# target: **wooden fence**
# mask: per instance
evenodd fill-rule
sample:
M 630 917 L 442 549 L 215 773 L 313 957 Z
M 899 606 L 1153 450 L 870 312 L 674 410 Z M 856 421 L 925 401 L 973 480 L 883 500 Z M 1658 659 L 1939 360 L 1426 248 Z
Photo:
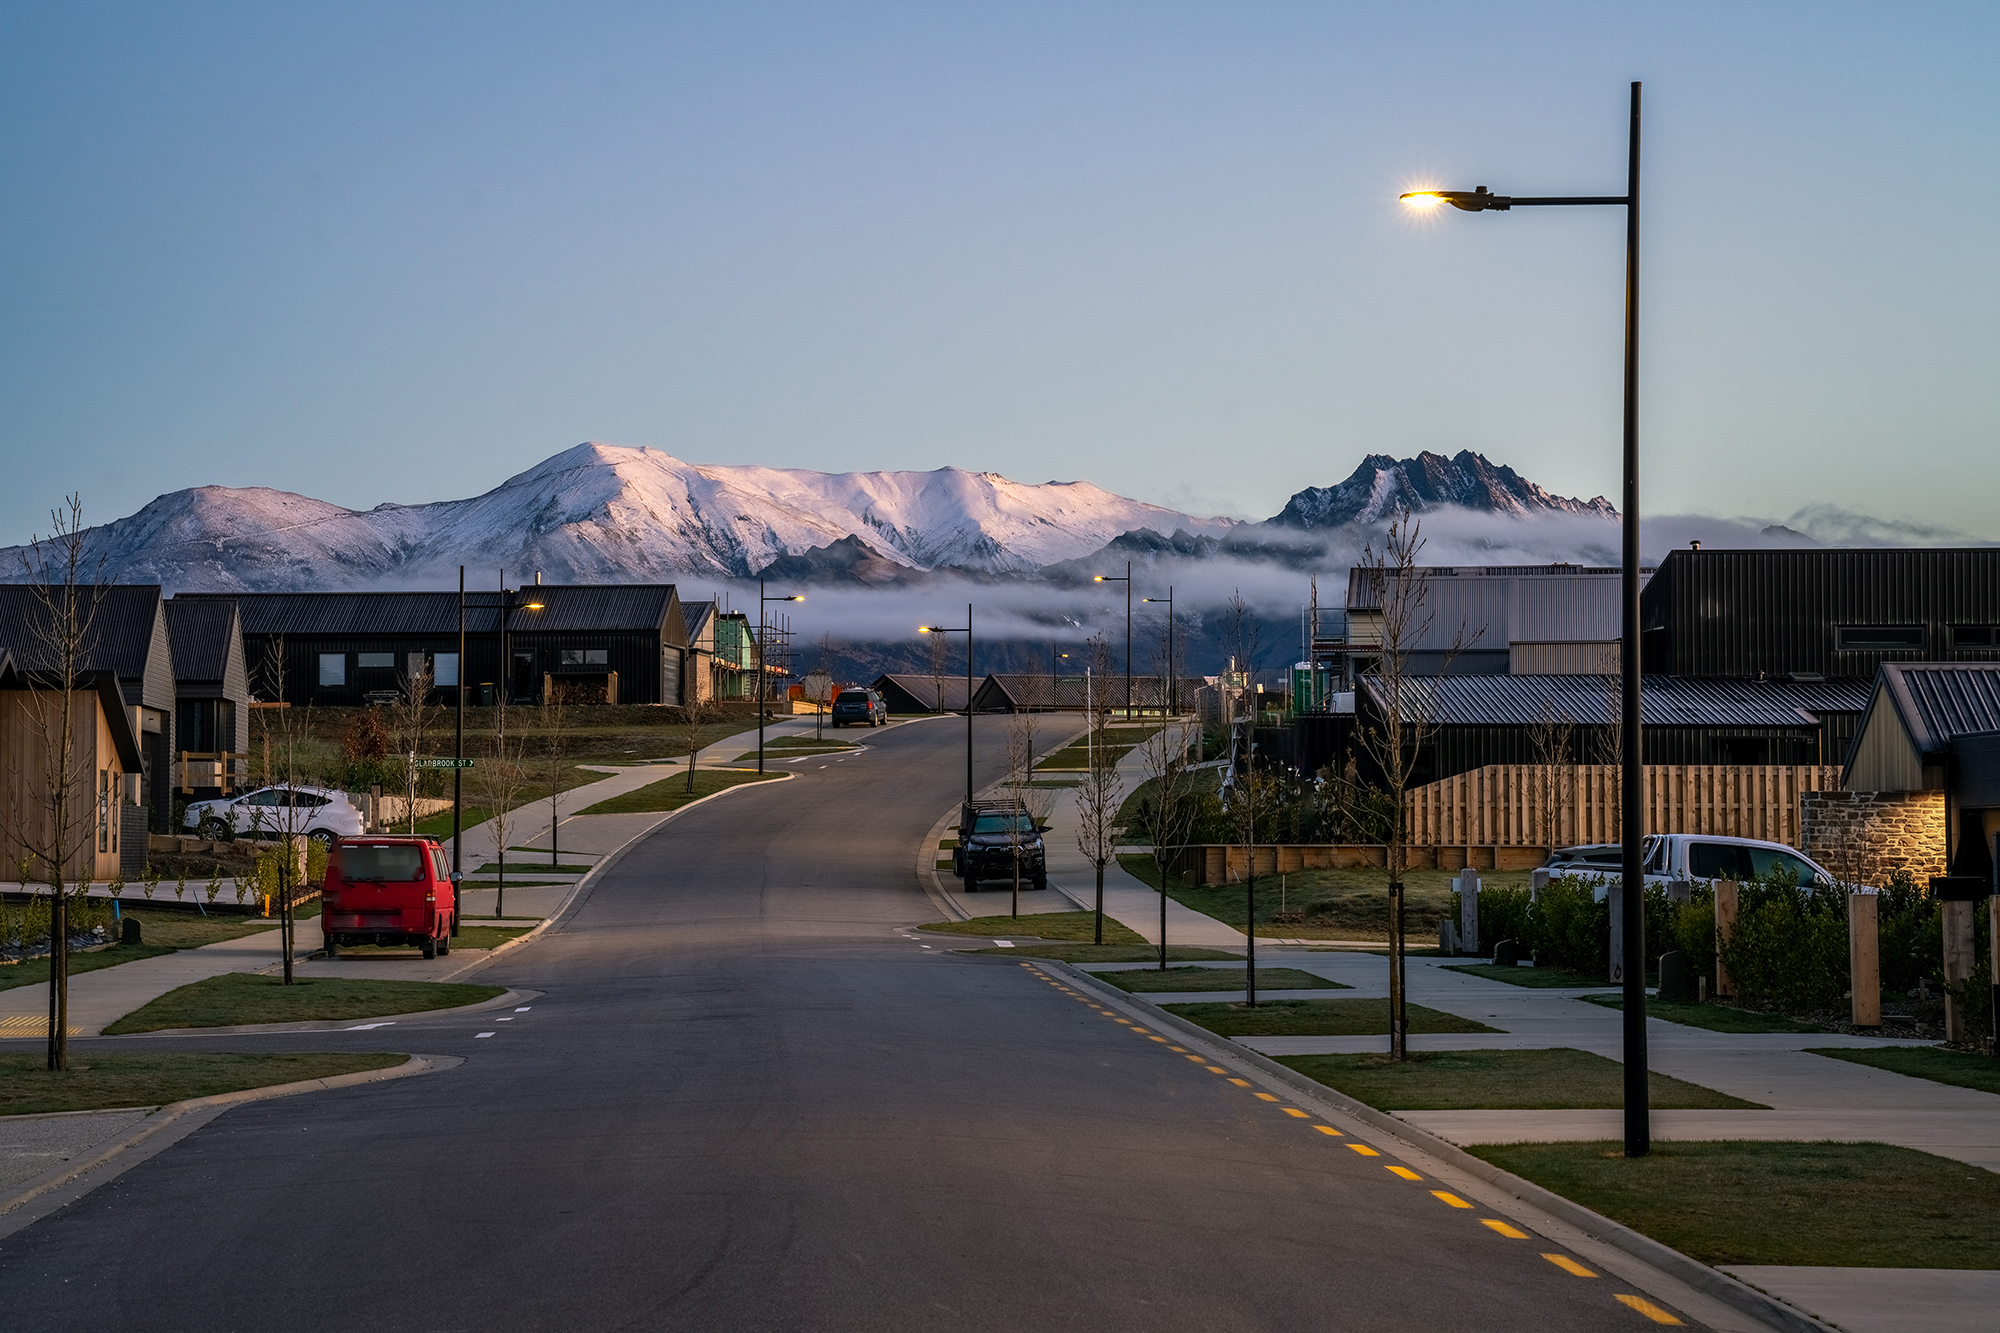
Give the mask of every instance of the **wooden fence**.
M 1411 842 L 1423 846 L 1562 846 L 1619 841 L 1620 770 L 1616 765 L 1556 766 L 1501 763 L 1410 790 L 1407 798 Z M 1835 765 L 1646 765 L 1644 803 L 1646 833 L 1682 833 L 1748 837 L 1801 846 L 1801 796 L 1808 791 L 1839 790 L 1841 770 Z

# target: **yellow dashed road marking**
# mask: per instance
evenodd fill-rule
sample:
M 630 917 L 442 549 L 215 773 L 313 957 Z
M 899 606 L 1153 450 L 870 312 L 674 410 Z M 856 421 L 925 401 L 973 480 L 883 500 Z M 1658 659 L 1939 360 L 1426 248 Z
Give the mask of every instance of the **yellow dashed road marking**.
M 1265 1092 L 1258 1092 L 1254 1094 L 1258 1099 L 1270 1102 L 1275 1102 L 1279 1099 L 1272 1094 Z
M 1221 1075 L 1226 1073 L 1226 1069 L 1211 1065 L 1204 1065 L 1205 1070 L 1214 1074 Z
M 1251 1086 L 1247 1080 L 1231 1077 L 1228 1081 L 1235 1086 L 1247 1088 Z M 1214 1072 L 1223 1073 L 1223 1070 L 1218 1069 Z
M 1187 1059 L 1198 1064 L 1205 1064 L 1206 1057 L 1194 1054 L 1184 1053 Z
M 1171 1050 L 1177 1053 L 1186 1053 L 1184 1048 L 1169 1045 Z
M 1657 1324 L 1679 1326 L 1683 1322 L 1664 1309 L 1637 1295 L 1619 1293 L 1614 1296 L 1620 1302 L 1636 1310 Z
M 1441 1201 L 1455 1208 L 1470 1209 L 1473 1205 L 1449 1192 L 1434 1190 L 1432 1194 Z
M 1489 1218 L 1482 1220 L 1482 1224 L 1503 1236 L 1512 1239 L 1525 1239 L 1529 1238 L 1527 1233 L 1501 1220 Z
M 1406 1180 L 1419 1181 L 1423 1178 L 1416 1172 L 1400 1165 L 1389 1165 L 1384 1169 Z
M 1356 1143 L 1349 1143 L 1346 1146 L 1364 1156 L 1374 1157 L 1380 1155 L 1376 1150 L 1364 1144 Z
M 1595 1278 L 1598 1274 L 1565 1255 L 1545 1253 L 1542 1257 L 1564 1271 L 1578 1277 Z
M 1314 1125 L 1313 1127 L 1321 1133 L 1331 1136 L 1339 1137 L 1343 1136 L 1342 1132 L 1330 1126 L 1324 1125 Z
M 1296 1118 L 1309 1118 L 1309 1114 L 1302 1110 L 1295 1108 L 1281 1108 L 1287 1114 Z

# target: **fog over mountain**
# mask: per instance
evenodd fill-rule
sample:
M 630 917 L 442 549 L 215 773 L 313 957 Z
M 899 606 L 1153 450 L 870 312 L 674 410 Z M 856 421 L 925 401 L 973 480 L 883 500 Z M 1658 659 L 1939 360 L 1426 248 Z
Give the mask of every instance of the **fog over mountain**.
M 1137 596 L 1173 594 L 1200 668 L 1221 650 L 1211 622 L 1238 592 L 1264 623 L 1262 660 L 1289 660 L 1314 576 L 1325 606 L 1339 606 L 1347 573 L 1400 505 L 1418 516 L 1427 564 L 1617 563 L 1618 514 L 1605 498 L 1563 498 L 1476 453 L 1367 456 L 1343 482 L 1299 491 L 1273 518 L 1258 522 L 1186 513 L 1114 495 L 1086 481 L 1020 483 L 990 471 L 833 472 L 689 463 L 657 450 L 585 442 L 469 499 L 353 510 L 276 489 L 204 486 L 171 493 L 90 532 L 89 561 L 113 581 L 159 583 L 172 592 L 451 588 L 463 563 L 475 588 L 542 577 L 551 582 L 673 581 L 686 599 L 745 595 L 743 581 L 762 576 L 813 596 L 792 615 L 806 638 L 830 632 L 855 646 L 856 666 L 914 665 L 920 652 L 911 627 L 978 604 L 985 670 L 1045 663 L 1048 641 L 1073 642 L 1100 628 L 1123 636 L 1123 586 L 1091 581 L 1133 564 Z M 1960 534 L 1901 528 L 1843 510 L 1805 508 L 1782 523 L 1683 516 L 1648 518 L 1642 531 L 1649 561 L 1693 539 L 1718 547 L 1967 542 Z M 22 548 L 0 549 L 0 580 L 23 578 Z M 1164 608 L 1138 603 L 1139 634 L 1164 623 Z

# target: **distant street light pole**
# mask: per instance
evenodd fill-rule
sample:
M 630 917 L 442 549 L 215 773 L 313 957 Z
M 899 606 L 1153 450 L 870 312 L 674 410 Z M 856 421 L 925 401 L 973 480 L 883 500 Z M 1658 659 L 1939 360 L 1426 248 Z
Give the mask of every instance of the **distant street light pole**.
M 1143 599 L 1146 603 L 1165 603 L 1168 607 L 1168 637 L 1165 670 L 1167 680 L 1162 693 L 1164 701 L 1163 720 L 1177 713 L 1176 703 L 1178 672 L 1175 658 L 1174 591 L 1171 584 L 1168 595 L 1165 599 L 1151 597 Z
M 1052 641 L 1051 648 L 1051 692 L 1050 711 L 1056 711 L 1058 702 L 1057 684 L 1058 680 L 1058 658 L 1065 660 L 1070 656 L 1066 653 L 1058 654 L 1056 646 Z
M 1490 194 L 1484 185 L 1473 191 L 1416 191 L 1401 196 L 1410 205 L 1427 209 L 1444 203 L 1463 211 L 1503 211 L 1526 206 L 1618 205 L 1627 207 L 1627 239 L 1623 424 L 1622 675 L 1621 707 L 1622 791 L 1621 795 L 1623 1024 L 1625 1156 L 1645 1156 L 1650 1149 L 1646 1014 L 1642 826 L 1644 817 L 1641 714 L 1638 453 L 1637 430 L 1637 317 L 1639 290 L 1641 82 L 1631 83 L 1627 194 L 1619 196 L 1511 197 Z
M 919 633 L 947 633 L 962 632 L 966 634 L 966 679 L 967 695 L 965 710 L 967 723 L 966 744 L 966 788 L 965 803 L 969 808 L 974 797 L 973 698 L 973 605 L 967 604 L 967 625 L 963 627 L 949 627 L 929 625 L 919 626 Z
M 770 602 L 803 602 L 803 595 L 766 596 L 765 591 L 765 579 L 759 578 L 759 622 L 756 658 L 759 686 L 757 701 L 759 739 L 758 748 L 758 774 L 765 773 L 765 721 L 764 706 L 767 675 L 765 656 L 767 633 L 765 621 L 765 605 Z
M 455 695 L 455 740 L 453 786 L 452 864 L 454 883 L 454 905 L 451 933 L 455 936 L 459 934 L 462 905 L 458 900 L 462 870 L 461 839 L 463 780 L 466 655 L 465 600 L 465 567 L 461 565 L 458 598 L 458 636 Z
M 1131 626 L 1132 616 L 1132 599 L 1131 563 L 1128 559 L 1126 576 L 1095 576 L 1095 582 L 1121 582 L 1125 585 L 1126 605 L 1125 661 L 1125 715 L 1128 722 L 1132 716 Z

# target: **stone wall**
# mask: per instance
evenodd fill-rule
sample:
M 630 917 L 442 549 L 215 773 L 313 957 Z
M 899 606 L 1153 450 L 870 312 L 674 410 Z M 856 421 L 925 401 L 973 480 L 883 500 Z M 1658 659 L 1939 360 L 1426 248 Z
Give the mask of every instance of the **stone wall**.
M 1930 876 L 1946 874 L 1946 809 L 1943 791 L 1892 791 L 1858 792 L 1824 791 L 1802 793 L 1802 850 L 1840 878 L 1880 886 L 1898 869 L 1908 870 L 1922 886 Z

